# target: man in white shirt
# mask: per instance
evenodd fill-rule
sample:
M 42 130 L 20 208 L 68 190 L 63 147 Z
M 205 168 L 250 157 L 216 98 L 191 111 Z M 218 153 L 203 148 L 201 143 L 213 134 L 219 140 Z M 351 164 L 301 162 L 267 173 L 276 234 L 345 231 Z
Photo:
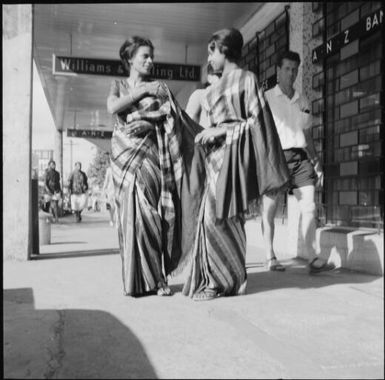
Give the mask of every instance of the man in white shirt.
M 277 85 L 264 93 L 273 115 L 277 130 L 290 172 L 290 192 L 294 194 L 298 202 L 302 218 L 302 231 L 309 259 L 309 273 L 317 273 L 334 268 L 316 255 L 315 242 L 316 223 L 315 219 L 316 207 L 314 199 L 316 182 L 322 185 L 323 177 L 322 167 L 316 154 L 311 133 L 311 120 L 310 111 L 307 99 L 295 89 L 293 85 L 298 74 L 298 68 L 300 64 L 300 58 L 297 52 L 288 51 L 278 57 L 277 68 Z M 273 249 L 274 229 L 274 220 L 278 203 L 279 194 L 270 194 L 262 196 L 262 226 L 269 269 L 273 271 L 284 271 L 285 267 L 280 264 Z

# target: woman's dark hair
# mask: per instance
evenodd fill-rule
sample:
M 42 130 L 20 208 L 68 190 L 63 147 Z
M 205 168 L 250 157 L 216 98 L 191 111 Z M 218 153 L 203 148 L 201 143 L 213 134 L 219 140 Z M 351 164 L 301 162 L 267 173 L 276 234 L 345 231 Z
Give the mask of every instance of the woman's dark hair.
M 242 55 L 243 39 L 242 35 L 237 29 L 233 28 L 223 29 L 216 32 L 212 35 L 209 41 L 209 49 L 212 53 L 218 46 L 219 51 L 224 54 L 227 59 L 231 61 L 236 61 L 240 59 Z
M 147 46 L 154 50 L 154 48 L 152 42 L 148 39 L 137 36 L 133 36 L 129 38 L 122 44 L 122 45 L 119 52 L 120 57 L 124 67 L 129 72 L 130 67 L 129 66 L 128 60 L 132 58 L 133 58 L 139 47 L 143 46 Z
M 299 54 L 295 52 L 288 50 L 279 54 L 277 58 L 277 65 L 278 67 L 282 67 L 283 61 L 283 59 L 286 59 L 292 61 L 297 62 L 299 67 L 301 62 Z

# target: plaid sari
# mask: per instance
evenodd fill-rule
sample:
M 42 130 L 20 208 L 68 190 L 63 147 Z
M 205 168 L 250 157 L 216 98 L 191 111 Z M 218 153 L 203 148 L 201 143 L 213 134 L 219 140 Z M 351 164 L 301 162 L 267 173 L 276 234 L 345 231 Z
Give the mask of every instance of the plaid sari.
M 168 88 L 163 84 L 168 96 L 164 99 L 149 97 L 144 98 L 118 115 L 111 143 L 111 165 L 114 183 L 118 218 L 118 231 L 122 261 L 124 290 L 126 294 L 139 294 L 156 289 L 166 276 L 176 271 L 182 254 L 181 246 L 182 236 L 182 213 L 181 198 L 188 199 L 182 195 L 182 189 L 190 188 L 183 183 L 183 173 L 188 164 L 186 157 L 192 157 L 194 136 L 202 129 L 183 113 Z M 112 82 L 110 94 L 120 97 L 130 92 L 126 80 Z M 154 127 L 151 131 L 140 133 L 140 127 L 150 124 Z M 187 153 L 182 155 L 182 149 Z
M 224 76 L 211 87 L 204 100 L 203 105 L 209 113 L 212 127 L 226 126 L 227 130 L 226 137 L 206 146 L 208 153 L 205 158 L 206 184 L 198 216 L 191 266 L 188 278 L 183 289 L 183 294 L 191 297 L 196 293 L 207 289 L 215 289 L 220 295 L 236 295 L 245 293 L 247 279 L 245 266 L 246 238 L 244 227 L 245 215 L 250 213 L 250 208 L 261 195 L 267 192 L 276 190 L 286 185 L 289 177 L 285 159 L 282 151 L 271 113 L 257 84 L 257 78 L 252 72 L 236 69 Z

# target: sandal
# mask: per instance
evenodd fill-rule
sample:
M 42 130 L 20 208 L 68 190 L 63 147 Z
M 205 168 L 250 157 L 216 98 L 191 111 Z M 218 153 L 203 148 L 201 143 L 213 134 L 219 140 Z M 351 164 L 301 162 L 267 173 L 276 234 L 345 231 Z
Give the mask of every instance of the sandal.
M 277 259 L 275 256 L 269 259 L 268 260 L 268 269 L 271 271 L 285 271 L 286 269 Z
M 211 300 L 217 297 L 217 291 L 213 289 L 206 288 L 204 290 L 194 294 L 193 296 L 193 300 L 196 301 L 204 301 Z
M 317 260 L 321 260 L 317 257 L 311 261 L 308 267 L 309 267 L 309 273 L 312 274 L 318 273 L 335 269 L 335 265 L 333 264 L 329 264 L 325 261 L 320 267 L 315 266 L 314 263 Z
M 173 295 L 173 294 L 170 288 L 166 285 L 163 285 L 158 288 L 157 293 L 158 296 L 169 296 Z

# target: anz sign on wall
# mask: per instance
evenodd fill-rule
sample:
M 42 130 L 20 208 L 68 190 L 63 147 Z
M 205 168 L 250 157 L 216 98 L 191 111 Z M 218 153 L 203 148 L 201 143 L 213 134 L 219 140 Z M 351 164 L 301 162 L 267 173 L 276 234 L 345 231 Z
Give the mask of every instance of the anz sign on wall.
M 367 16 L 362 19 L 357 23 L 335 36 L 330 39 L 325 43 L 319 46 L 313 50 L 312 57 L 312 63 L 319 63 L 323 59 L 333 54 L 339 50 L 353 41 L 357 39 L 375 31 L 379 29 L 383 26 L 383 9 L 380 9 L 375 12 Z

